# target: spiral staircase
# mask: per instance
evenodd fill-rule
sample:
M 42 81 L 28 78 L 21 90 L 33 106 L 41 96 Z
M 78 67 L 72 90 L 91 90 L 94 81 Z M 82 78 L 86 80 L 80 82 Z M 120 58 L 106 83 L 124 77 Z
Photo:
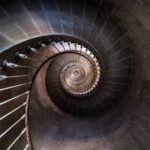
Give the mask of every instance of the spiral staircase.
M 0 3 L 0 94 L 0 150 L 150 150 L 150 111 L 149 107 L 150 103 L 150 71 L 149 67 L 150 51 L 150 24 L 149 20 L 150 16 L 150 0 L 144 0 L 59 0 L 15 0 L 11 1 L 1 0 Z

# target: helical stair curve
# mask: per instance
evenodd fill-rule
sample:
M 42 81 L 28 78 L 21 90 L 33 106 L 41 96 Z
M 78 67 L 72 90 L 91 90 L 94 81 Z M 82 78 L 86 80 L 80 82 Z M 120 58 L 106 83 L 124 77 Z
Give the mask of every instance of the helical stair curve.
M 149 46 L 150 42 L 149 33 L 149 14 L 150 2 L 147 0 L 82 0 L 21 0 L 7 1 L 2 0 L 0 3 L 0 14 L 1 18 L 0 23 L 0 150 L 106 150 L 150 150 L 150 136 L 149 101 L 150 97 L 149 70 Z

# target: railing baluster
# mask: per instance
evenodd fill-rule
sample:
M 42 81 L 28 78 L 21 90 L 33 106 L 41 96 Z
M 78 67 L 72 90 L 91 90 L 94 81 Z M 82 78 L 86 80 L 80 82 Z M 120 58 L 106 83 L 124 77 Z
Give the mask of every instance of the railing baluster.
M 33 82 L 29 82 L 27 83 L 19 84 L 17 85 L 4 88 L 2 88 L 1 87 L 0 92 L 3 91 L 10 89 L 11 89 L 22 86 L 27 85 L 29 85 Z
M 15 126 L 22 120 L 25 118 L 25 114 L 21 117 L 12 125 L 0 135 L 0 139 L 1 138 L 5 135 Z
M 11 144 L 6 150 L 10 150 L 13 146 L 21 137 L 26 131 L 26 128 L 24 128 L 21 132 Z
M 0 120 L 2 120 L 6 118 L 7 117 L 21 108 L 27 104 L 27 102 L 25 102 L 18 107 L 14 109 L 0 118 Z
M 1 107 L 4 103 L 5 104 L 18 98 L 29 93 L 29 91 L 28 91 L 26 92 L 25 92 L 14 97 L 4 101 L 5 102 L 1 102 L 0 105 Z

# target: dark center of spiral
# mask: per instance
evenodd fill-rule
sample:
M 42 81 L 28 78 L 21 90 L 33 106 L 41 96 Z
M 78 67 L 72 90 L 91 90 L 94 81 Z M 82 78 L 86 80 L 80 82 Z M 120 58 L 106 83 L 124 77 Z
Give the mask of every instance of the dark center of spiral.
M 74 54 L 77 56 L 73 61 L 71 60 L 67 65 L 63 66 L 63 67 L 60 74 L 60 80 L 63 87 L 68 93 L 75 95 L 81 95 L 86 94 L 92 91 L 96 85 L 97 83 L 98 75 L 100 72 L 95 71 L 96 65 L 95 63 L 86 57 L 83 56 L 78 54 Z

